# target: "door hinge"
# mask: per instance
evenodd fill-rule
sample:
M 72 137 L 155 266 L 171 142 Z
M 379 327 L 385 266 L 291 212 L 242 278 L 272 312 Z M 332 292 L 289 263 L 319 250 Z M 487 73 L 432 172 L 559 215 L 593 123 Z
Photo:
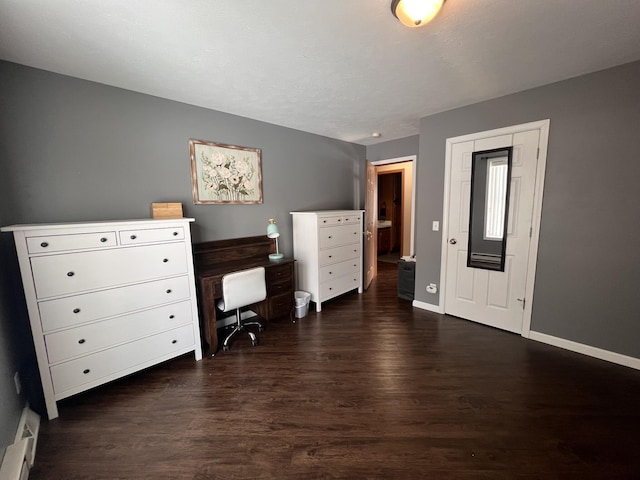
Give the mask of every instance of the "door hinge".
M 538 146 L 537 151 L 536 158 L 538 161 L 539 157 L 540 149 Z
M 530 227 L 529 237 L 531 238 L 532 236 L 533 227 Z

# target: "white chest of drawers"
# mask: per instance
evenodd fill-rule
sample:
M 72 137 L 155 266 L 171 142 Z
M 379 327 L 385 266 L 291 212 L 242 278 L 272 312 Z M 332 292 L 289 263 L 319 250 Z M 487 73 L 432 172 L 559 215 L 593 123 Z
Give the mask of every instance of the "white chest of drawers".
M 322 302 L 355 289 L 361 294 L 363 289 L 362 276 L 362 233 L 364 210 L 336 210 L 334 211 L 299 212 L 290 212 L 293 219 L 293 234 L 294 256 L 296 260 L 298 289 L 311 293 L 311 299 L 316 305 L 316 311 L 320 312 Z
M 15 225 L 1 228 L 4 233 L 13 231 L 48 416 L 51 420 L 58 416 L 57 401 L 193 350 L 197 361 L 202 358 L 189 224 L 194 219 L 173 219 L 169 220 L 141 220 L 63 224 Z

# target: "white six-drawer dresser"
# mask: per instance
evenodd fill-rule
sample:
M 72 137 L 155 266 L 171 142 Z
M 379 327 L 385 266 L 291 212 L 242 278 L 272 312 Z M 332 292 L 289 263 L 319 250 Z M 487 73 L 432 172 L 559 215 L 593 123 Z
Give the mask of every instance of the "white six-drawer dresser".
M 311 294 L 311 300 L 315 302 L 317 312 L 321 312 L 321 303 L 355 289 L 361 294 L 363 290 L 362 267 L 363 239 L 362 237 L 364 210 L 332 210 L 330 211 L 319 211 L 291 212 L 293 223 L 293 236 L 294 258 L 296 259 L 297 273 L 296 277 L 298 288 Z
M 2 228 L 2 232 L 13 232 L 48 415 L 50 419 L 58 417 L 57 401 L 180 355 L 193 351 L 197 361 L 202 358 L 191 244 L 190 223 L 194 219 L 183 218 L 166 220 L 140 220 L 61 224 L 14 225 Z

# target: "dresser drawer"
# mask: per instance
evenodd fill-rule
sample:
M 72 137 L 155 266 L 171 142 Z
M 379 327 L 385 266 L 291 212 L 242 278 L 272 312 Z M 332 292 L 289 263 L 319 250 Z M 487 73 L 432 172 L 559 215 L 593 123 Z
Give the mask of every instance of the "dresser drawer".
M 192 325 L 186 325 L 176 329 L 161 333 L 67 362 L 50 367 L 54 393 L 58 396 L 64 397 L 64 392 L 73 389 L 78 389 L 88 383 L 99 384 L 104 377 L 112 376 L 126 370 L 133 370 L 137 366 L 188 348 L 194 345 L 194 333 Z
M 347 215 L 343 216 L 343 220 L 342 223 L 345 224 L 355 224 L 360 225 L 360 221 L 362 217 L 361 214 L 353 214 L 351 215 Z
M 184 243 L 157 245 L 55 255 L 31 258 L 31 263 L 37 297 L 44 298 L 108 287 L 126 283 L 131 283 L 187 273 L 187 261 Z
M 112 247 L 117 246 L 115 231 L 106 231 L 104 232 L 95 232 L 83 234 L 73 234 L 53 235 L 29 237 L 26 239 L 27 249 L 30 254 L 48 253 L 72 250 Z
M 361 233 L 359 230 L 359 225 L 345 225 L 347 226 L 332 227 L 319 229 L 319 245 L 320 249 L 333 247 L 339 245 L 359 243 Z
M 121 245 L 130 245 L 146 243 L 163 242 L 174 240 L 183 240 L 185 237 L 184 229 L 181 227 L 173 227 L 169 228 L 146 229 L 126 230 L 119 232 Z
M 55 363 L 150 335 L 159 332 L 172 329 L 185 324 L 192 322 L 190 301 L 186 301 L 153 309 L 113 318 L 111 319 L 45 335 L 45 342 L 50 363 Z
M 343 220 L 342 216 L 329 216 L 325 217 L 318 217 L 318 226 L 322 227 L 329 226 L 336 226 L 341 225 L 343 224 Z
M 339 263 L 330 265 L 320 268 L 319 282 L 325 282 L 335 278 L 343 276 L 348 274 L 352 276 L 355 273 L 359 272 L 361 268 L 359 258 L 349 260 Z
M 39 302 L 40 317 L 43 331 L 47 332 L 105 318 L 176 301 L 188 299 L 190 295 L 190 288 L 188 276 L 181 276 L 156 281 L 73 296 Z
M 352 244 L 319 251 L 319 265 L 327 265 L 341 262 L 345 260 L 355 258 L 360 259 L 360 244 Z
M 334 297 L 341 294 L 360 287 L 360 273 L 336 278 L 320 284 L 320 302 Z

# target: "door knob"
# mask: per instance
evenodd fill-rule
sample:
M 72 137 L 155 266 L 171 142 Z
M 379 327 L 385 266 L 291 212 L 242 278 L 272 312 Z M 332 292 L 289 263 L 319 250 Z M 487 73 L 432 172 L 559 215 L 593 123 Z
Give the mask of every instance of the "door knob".
M 449 240 L 449 243 L 453 245 L 457 244 L 457 240 L 454 238 L 453 238 Z

